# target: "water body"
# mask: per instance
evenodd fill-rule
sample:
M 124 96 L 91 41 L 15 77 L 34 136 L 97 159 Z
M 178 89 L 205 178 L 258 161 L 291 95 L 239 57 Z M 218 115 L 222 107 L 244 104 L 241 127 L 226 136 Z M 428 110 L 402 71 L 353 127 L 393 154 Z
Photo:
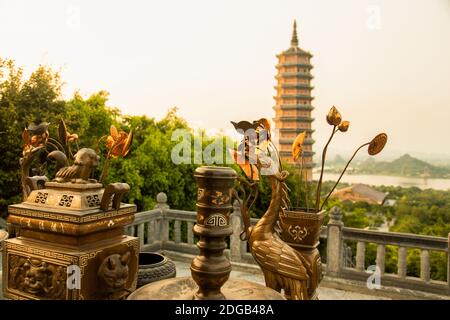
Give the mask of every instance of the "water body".
M 442 179 L 430 178 L 426 179 L 422 178 L 400 177 L 395 176 L 375 175 L 358 175 L 344 174 L 343 179 L 342 177 L 341 182 L 350 183 L 350 184 L 361 183 L 378 186 L 380 185 L 391 186 L 412 187 L 414 186 L 423 189 L 450 190 L 450 179 Z M 324 173 L 324 181 L 335 181 L 339 178 L 339 174 L 329 173 Z M 314 179 L 318 179 L 319 173 L 314 173 Z

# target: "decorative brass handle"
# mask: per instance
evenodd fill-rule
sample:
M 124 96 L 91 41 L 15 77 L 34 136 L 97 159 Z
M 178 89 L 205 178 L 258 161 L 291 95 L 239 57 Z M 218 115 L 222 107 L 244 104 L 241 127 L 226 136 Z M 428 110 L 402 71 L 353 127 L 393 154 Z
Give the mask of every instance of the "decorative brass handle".
M 109 210 L 109 208 L 112 201 L 112 208 L 117 211 L 120 207 L 121 201 L 123 197 L 123 195 L 129 191 L 130 190 L 130 186 L 126 183 L 112 183 L 107 186 L 103 194 L 102 199 L 100 206 L 101 210 L 105 211 Z

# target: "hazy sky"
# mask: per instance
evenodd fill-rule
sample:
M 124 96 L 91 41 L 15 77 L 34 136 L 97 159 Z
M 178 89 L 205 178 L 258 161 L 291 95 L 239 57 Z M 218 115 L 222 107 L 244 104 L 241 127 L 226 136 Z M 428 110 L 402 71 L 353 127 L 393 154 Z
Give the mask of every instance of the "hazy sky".
M 313 54 L 315 108 L 313 112 L 316 144 L 314 149 L 318 152 L 329 133 L 324 117 L 331 105 L 336 105 L 351 124 L 350 132 L 336 139 L 333 151 L 348 150 L 360 142 L 364 142 L 380 131 L 388 132 L 389 140 L 386 152 L 409 151 L 450 154 L 450 0 L 427 0 L 255 1 L 196 1 L 20 1 L 0 0 L 0 56 L 12 58 L 29 72 L 42 62 L 62 71 L 62 78 L 66 82 L 65 95 L 70 97 L 77 88 L 85 95 L 103 89 L 110 92 L 110 104 L 121 108 L 124 113 L 141 114 L 161 118 L 170 106 L 178 106 L 183 117 L 197 127 L 231 129 L 230 120 L 253 119 L 273 116 L 276 54 L 289 47 L 293 19 L 297 19 L 300 46 Z

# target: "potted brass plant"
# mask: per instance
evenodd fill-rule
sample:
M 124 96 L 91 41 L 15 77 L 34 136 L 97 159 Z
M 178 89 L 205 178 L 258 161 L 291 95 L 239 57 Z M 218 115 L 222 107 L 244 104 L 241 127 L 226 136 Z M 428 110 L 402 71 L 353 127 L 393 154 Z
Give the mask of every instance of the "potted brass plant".
M 368 154 L 372 156 L 377 154 L 382 151 L 387 141 L 387 135 L 384 133 L 380 133 L 370 141 L 359 146 L 347 163 L 336 182 L 323 201 L 321 201 L 321 190 L 323 179 L 323 174 L 327 149 L 335 134 L 339 132 L 347 132 L 350 124 L 349 121 L 342 121 L 342 117 L 337 108 L 333 106 L 328 113 L 326 119 L 328 124 L 332 126 L 332 131 L 330 137 L 324 147 L 322 154 L 321 168 L 320 175 L 315 193 L 314 206 L 310 207 L 309 202 L 307 197 L 309 192 L 307 176 L 305 180 L 305 187 L 306 207 L 302 208 L 291 208 L 280 213 L 280 237 L 303 255 L 318 271 L 314 274 L 321 275 L 321 265 L 319 252 L 317 248 L 319 243 L 320 233 L 325 214 L 324 206 L 343 176 L 350 163 L 361 148 L 368 146 Z M 302 171 L 304 163 L 303 156 L 303 143 L 305 136 L 305 132 L 301 132 L 296 138 L 292 146 L 292 154 L 294 162 L 300 160 L 300 182 L 303 176 Z M 316 277 L 318 278 L 312 279 L 310 289 L 312 296 L 320 281 L 321 276 Z
M 316 197 L 314 201 L 314 206 L 309 207 L 308 195 L 309 191 L 308 176 L 305 177 L 305 193 L 306 203 L 305 207 L 292 207 L 288 194 L 283 197 L 283 203 L 278 212 L 278 232 L 281 239 L 295 249 L 301 258 L 309 276 L 307 295 L 307 299 L 317 299 L 317 288 L 322 276 L 320 253 L 317 248 L 321 229 L 325 215 L 324 205 L 340 181 L 348 166 L 360 149 L 367 145 L 369 155 L 376 155 L 383 149 L 387 141 L 387 135 L 383 133 L 379 134 L 369 142 L 365 143 L 358 147 L 348 162 L 335 184 L 322 203 L 320 195 L 327 149 L 333 137 L 338 131 L 347 132 L 350 123 L 342 120 L 341 114 L 333 105 L 327 116 L 327 122 L 333 127 L 331 135 L 322 152 L 322 163 L 321 172 L 316 191 Z M 244 133 L 244 139 L 236 150 L 230 150 L 231 154 L 244 173 L 247 179 L 239 178 L 236 197 L 241 200 L 243 209 L 244 231 L 241 235 L 241 240 L 248 240 L 251 233 L 249 210 L 256 200 L 260 173 L 267 164 L 274 165 L 279 172 L 283 172 L 277 149 L 270 139 L 270 125 L 266 119 L 261 119 L 252 123 L 245 121 L 233 124 L 237 130 L 242 133 L 252 129 L 257 132 L 253 136 Z M 302 132 L 296 138 L 292 146 L 292 154 L 294 161 L 300 160 L 300 185 L 302 184 L 304 163 L 303 154 L 303 143 L 306 137 L 306 132 Z M 289 189 L 284 185 L 280 192 L 288 193 Z M 279 192 L 272 187 L 272 198 Z M 264 133 L 264 138 L 260 137 L 260 133 Z M 238 161 L 240 156 L 242 161 Z

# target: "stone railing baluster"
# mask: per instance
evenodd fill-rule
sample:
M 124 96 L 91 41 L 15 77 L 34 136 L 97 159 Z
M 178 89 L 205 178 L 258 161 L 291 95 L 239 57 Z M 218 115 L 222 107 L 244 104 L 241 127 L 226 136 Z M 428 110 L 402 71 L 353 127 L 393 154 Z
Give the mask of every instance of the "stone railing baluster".
M 383 274 L 384 274 L 385 268 L 385 245 L 383 244 L 378 244 L 377 248 L 376 263 L 377 267 L 380 269 L 380 273 Z
M 365 255 L 366 243 L 361 241 L 358 241 L 357 243 L 356 256 L 356 269 L 359 271 L 364 271 L 365 269 Z
M 407 249 L 404 247 L 398 247 L 398 255 L 397 274 L 400 278 L 404 279 L 406 277 L 407 265 Z
M 169 208 L 168 204 L 167 203 L 167 196 L 165 193 L 161 192 L 157 195 L 156 201 L 157 199 L 157 204 L 155 205 L 155 209 L 160 209 L 162 214 L 162 217 L 159 222 L 159 239 L 160 239 L 162 243 L 169 241 L 169 221 L 166 217 L 166 212 Z
M 429 254 L 429 250 L 423 250 L 425 249 L 421 250 L 420 259 L 421 257 L 420 270 L 420 276 L 423 281 L 428 282 L 430 281 L 430 271 Z
M 239 203 L 236 199 L 233 205 L 233 212 L 230 219 L 231 224 L 233 229 L 233 233 L 230 237 L 230 256 L 232 261 L 241 262 L 242 254 L 246 251 L 242 251 L 243 245 L 247 245 L 245 241 L 241 241 L 239 236 L 243 229 L 241 212 Z
M 144 244 L 145 237 L 144 236 L 144 229 L 145 225 L 144 223 L 137 225 L 137 235 L 139 239 L 140 245 L 141 248 Z
M 150 244 L 154 242 L 155 240 L 155 220 L 152 220 L 147 223 L 146 231 L 147 239 L 147 243 Z
M 335 276 L 335 277 L 339 276 L 340 271 L 342 266 L 343 252 L 342 227 L 343 229 L 342 215 L 341 210 L 337 207 L 333 207 L 330 212 L 330 219 L 327 226 L 327 260 L 326 271 L 327 275 Z
M 188 220 L 187 225 L 187 243 L 190 244 L 194 244 L 193 228 L 194 224 L 193 222 L 189 222 Z
M 179 220 L 174 220 L 174 239 L 175 243 L 180 243 L 181 241 L 181 221 Z

